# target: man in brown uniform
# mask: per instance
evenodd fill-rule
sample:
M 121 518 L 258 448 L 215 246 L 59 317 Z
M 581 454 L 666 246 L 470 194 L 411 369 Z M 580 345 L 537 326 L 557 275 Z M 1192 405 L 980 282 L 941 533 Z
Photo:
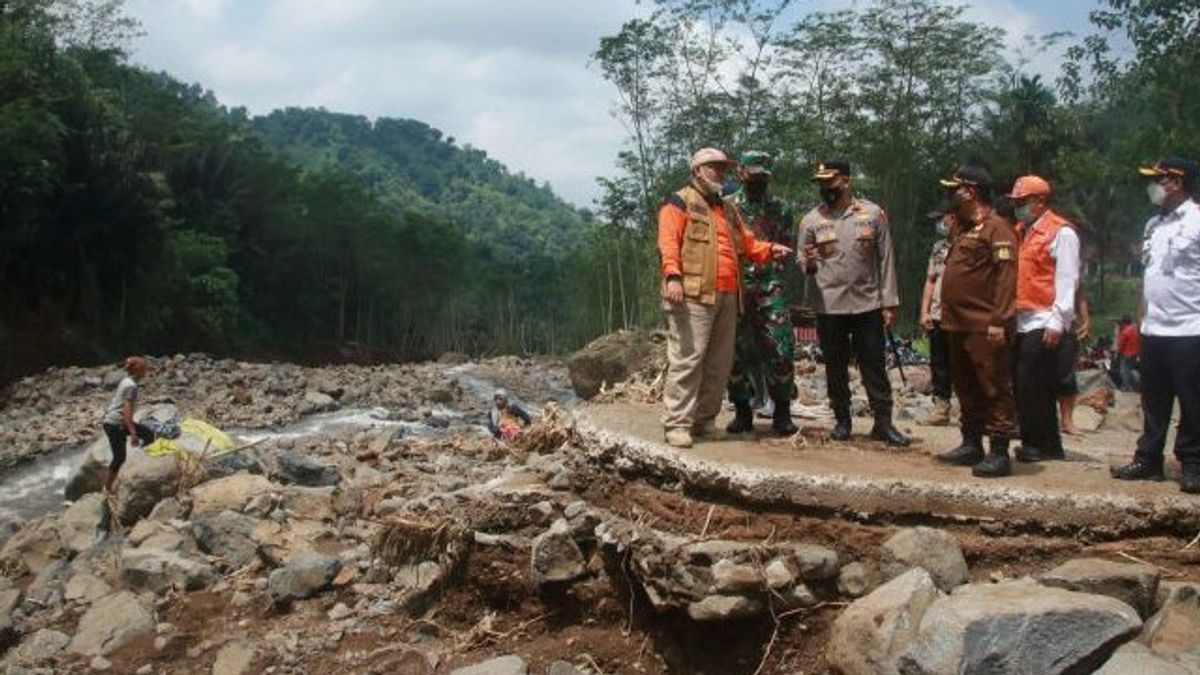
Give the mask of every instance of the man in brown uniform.
M 993 187 L 990 175 L 980 167 L 966 165 L 940 183 L 949 193 L 946 210 L 954 212 L 962 225 L 952 240 L 943 277 L 942 327 L 948 333 L 954 393 L 961 403 L 962 445 L 937 457 L 949 464 L 973 466 L 972 473 L 980 477 L 999 477 L 1011 474 L 1008 445 L 1016 430 L 1010 349 L 1015 330 L 1015 305 L 1017 278 L 1016 237 L 1011 227 L 993 211 Z M 983 434 L 990 435 L 990 453 L 985 459 L 982 441 Z

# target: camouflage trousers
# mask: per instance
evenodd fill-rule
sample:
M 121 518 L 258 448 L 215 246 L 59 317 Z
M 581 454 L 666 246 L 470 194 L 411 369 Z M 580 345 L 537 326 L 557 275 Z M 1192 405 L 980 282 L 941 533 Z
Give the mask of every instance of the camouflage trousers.
M 744 311 L 739 319 L 735 341 L 735 359 L 728 387 L 729 399 L 737 405 L 750 405 L 754 396 L 753 381 L 765 381 L 767 393 L 772 400 L 793 400 L 797 394 L 794 376 L 795 338 L 786 299 L 781 289 L 776 288 L 773 292 L 762 293 L 748 290 L 744 297 Z

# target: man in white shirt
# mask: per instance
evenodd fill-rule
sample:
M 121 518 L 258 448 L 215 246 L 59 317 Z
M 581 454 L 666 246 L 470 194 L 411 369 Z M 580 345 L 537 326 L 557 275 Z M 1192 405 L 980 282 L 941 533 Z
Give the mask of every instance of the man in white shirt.
M 1113 477 L 1123 480 L 1164 480 L 1164 447 L 1174 403 L 1177 397 L 1181 413 L 1174 450 L 1182 468 L 1180 483 L 1182 492 L 1200 495 L 1200 207 L 1193 197 L 1197 179 L 1197 162 L 1172 156 L 1138 172 L 1149 180 L 1148 196 L 1160 211 L 1146 223 L 1143 245 L 1144 278 L 1142 303 L 1141 344 L 1142 403 L 1144 427 L 1131 463 L 1113 471 Z
M 1018 461 L 1031 462 L 1064 458 L 1057 412 L 1060 351 L 1068 348 L 1063 336 L 1071 329 L 1075 314 L 1075 301 L 1080 269 L 1080 243 L 1074 226 L 1048 207 L 1052 189 L 1047 181 L 1037 176 L 1029 175 L 1018 178 L 1009 197 L 1016 205 L 1017 230 L 1020 238 L 1016 308 L 1017 312 L 1017 353 L 1016 396 L 1022 444 L 1015 454 Z

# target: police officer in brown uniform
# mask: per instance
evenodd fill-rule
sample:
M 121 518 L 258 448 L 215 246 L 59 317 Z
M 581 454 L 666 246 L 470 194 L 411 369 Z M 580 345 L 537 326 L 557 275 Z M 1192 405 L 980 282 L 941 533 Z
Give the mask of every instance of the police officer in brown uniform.
M 807 214 L 801 222 L 798 248 L 806 274 L 815 279 L 817 290 L 814 301 L 819 341 L 825 360 L 828 394 L 836 421 L 830 436 L 835 440 L 847 440 L 851 433 L 851 419 L 848 368 L 852 350 L 857 361 L 875 419 L 870 437 L 893 446 L 906 446 L 911 441 L 894 427 L 892 420 L 892 394 L 885 367 L 885 331 L 894 325 L 899 302 L 890 226 L 884 209 L 869 201 L 852 196 L 849 162 L 837 160 L 820 164 L 812 179 L 819 187 L 822 203 Z
M 966 164 L 940 184 L 949 192 L 945 210 L 956 214 L 961 224 L 952 240 L 943 277 L 942 328 L 948 332 L 953 386 L 961 407 L 960 421 L 963 439 L 960 446 L 937 457 L 942 462 L 973 467 L 972 474 L 981 477 L 999 477 L 1011 474 L 1009 443 L 1016 430 L 1010 344 L 1015 332 L 1017 269 L 1017 241 L 1012 227 L 994 212 L 992 180 L 986 169 Z M 990 453 L 985 457 L 982 440 L 984 433 L 990 437 Z

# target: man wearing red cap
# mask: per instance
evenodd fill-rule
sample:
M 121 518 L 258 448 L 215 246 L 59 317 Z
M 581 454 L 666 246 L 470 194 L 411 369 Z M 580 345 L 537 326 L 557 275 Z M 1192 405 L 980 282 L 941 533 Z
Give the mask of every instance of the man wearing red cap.
M 1032 462 L 1064 458 L 1057 412 L 1060 350 L 1065 350 L 1064 334 L 1071 331 L 1075 316 L 1075 299 L 1079 282 L 1080 256 L 1079 239 L 1072 224 L 1049 208 L 1049 201 L 1052 191 L 1050 184 L 1038 176 L 1029 175 L 1018 178 L 1009 196 L 1016 206 L 1017 232 L 1019 239 L 1016 309 L 1017 349 L 1016 398 L 1022 445 L 1014 454 L 1019 461 Z
M 1200 495 L 1200 206 L 1194 199 L 1198 171 L 1196 161 L 1173 156 L 1138 171 L 1148 181 L 1147 194 L 1159 212 L 1146 223 L 1143 245 L 1144 269 L 1140 360 L 1144 427 L 1131 463 L 1112 471 L 1115 479 L 1164 481 L 1164 449 L 1175 399 L 1179 402 L 1180 416 L 1174 449 L 1181 466 L 1180 491 Z
M 715 433 L 715 417 L 719 411 L 732 366 L 737 318 L 741 305 L 741 261 L 745 259 L 758 263 L 785 258 L 792 253 L 788 246 L 760 241 L 748 230 L 737 207 L 721 198 L 725 173 L 736 165 L 721 150 L 705 147 L 692 155 L 690 184 L 668 197 L 659 212 L 658 247 L 661 261 L 662 291 L 668 326 L 668 370 L 664 390 L 664 423 L 666 442 L 677 447 L 691 447 L 694 435 L 705 436 Z
M 143 443 L 154 442 L 154 433 L 144 425 L 135 423 L 134 418 L 139 392 L 138 382 L 150 369 L 146 359 L 140 356 L 130 356 L 124 360 L 124 368 L 127 374 L 119 383 L 102 418 L 102 425 L 109 442 L 111 451 L 111 459 L 104 486 L 107 493 L 112 493 L 117 475 L 126 458 L 126 441 L 136 447 Z

